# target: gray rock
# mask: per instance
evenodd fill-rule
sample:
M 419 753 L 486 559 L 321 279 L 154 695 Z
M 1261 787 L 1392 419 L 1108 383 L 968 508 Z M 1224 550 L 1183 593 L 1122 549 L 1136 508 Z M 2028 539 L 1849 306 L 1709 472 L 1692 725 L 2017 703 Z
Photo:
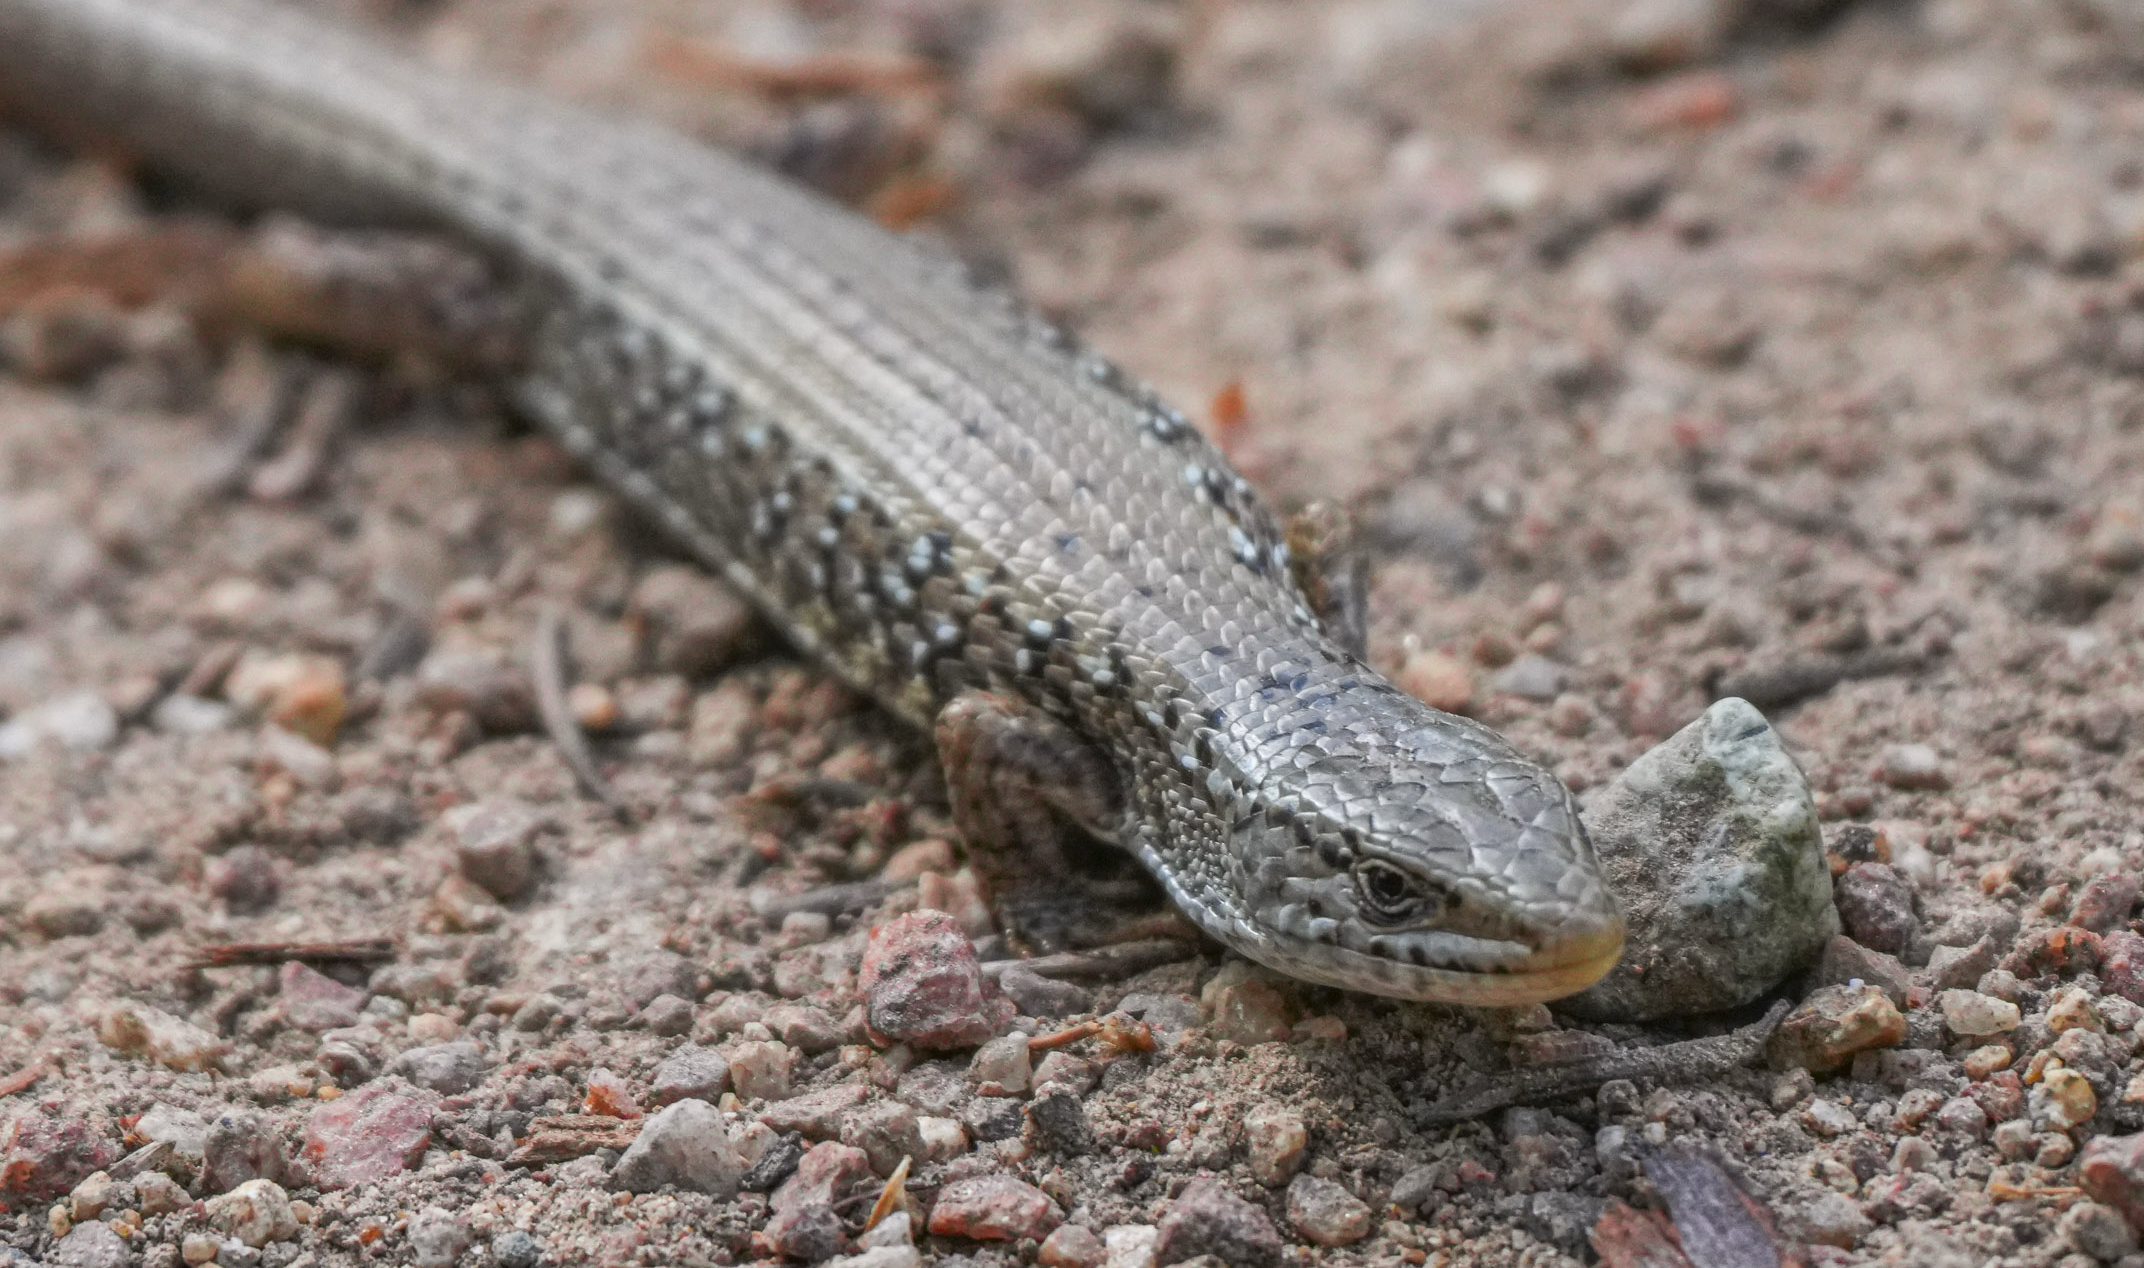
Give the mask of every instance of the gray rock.
M 53 1246 L 46 1261 L 50 1268 L 122 1268 L 129 1263 L 131 1257 L 125 1242 L 110 1226 L 98 1221 L 90 1221 L 76 1226 Z
M 1588 1244 L 1588 1233 L 1601 1216 L 1605 1203 L 1601 1198 L 1559 1191 L 1546 1191 L 1532 1194 L 1518 1220 L 1519 1225 L 1532 1235 L 1575 1259 L 1585 1255 Z
M 1154 1262 L 1165 1266 L 1208 1254 L 1238 1268 L 1278 1268 L 1283 1256 L 1283 1243 L 1267 1212 L 1235 1195 L 1218 1179 L 1200 1178 L 1187 1183 L 1160 1221 Z
M 458 817 L 457 864 L 462 875 L 504 903 L 525 895 L 536 878 L 537 858 L 533 843 L 546 824 L 536 808 L 516 798 L 497 798 L 477 803 Z
M 1074 1157 L 1093 1152 L 1096 1147 L 1096 1139 L 1085 1115 L 1083 1103 L 1077 1094 L 1065 1089 L 1056 1089 L 1037 1096 L 1027 1107 L 1029 1141 L 1039 1151 L 1061 1157 Z
M 719 1099 L 729 1086 L 730 1074 L 728 1063 L 720 1053 L 710 1048 L 689 1044 L 681 1047 L 657 1066 L 651 1081 L 651 1092 L 657 1103 L 665 1105 L 687 1099 L 711 1102 Z
M 1404 1172 L 1393 1185 L 1390 1195 L 1390 1202 L 1405 1212 L 1414 1213 L 1436 1195 L 1436 1186 L 1440 1173 L 1438 1168 L 1427 1165 L 1417 1165 Z
M 1204 1019 L 1196 1002 L 1180 995 L 1136 993 L 1124 997 L 1115 1010 L 1146 1022 L 1164 1044 L 1173 1044 L 1190 1030 L 1203 1026 Z
M 920 1252 L 911 1245 L 869 1247 L 853 1255 L 839 1256 L 826 1261 L 828 1268 L 920 1268 L 923 1261 Z
M 1005 995 L 1013 1000 L 1023 1014 L 1039 1018 L 1052 1018 L 1079 1015 L 1091 1008 L 1091 996 L 1087 990 L 1073 983 L 1043 977 L 1015 963 L 999 975 L 998 982 Z
M 482 1081 L 485 1065 L 478 1045 L 467 1040 L 407 1049 L 397 1058 L 392 1069 L 417 1086 L 445 1095 L 453 1095 L 468 1091 Z
M 869 1159 L 872 1170 L 879 1176 L 890 1176 L 904 1158 L 921 1158 L 925 1150 L 913 1108 L 894 1100 L 883 1100 L 861 1107 L 846 1117 L 840 1128 L 840 1141 L 862 1150 Z
M 219 1116 L 206 1130 L 202 1147 L 201 1191 L 212 1195 L 228 1192 L 253 1179 L 282 1180 L 288 1162 L 283 1142 L 274 1124 L 264 1114 L 248 1109 L 233 1109 Z
M 1286 1205 L 1289 1220 L 1302 1237 L 1320 1246 L 1335 1247 L 1351 1244 L 1367 1236 L 1372 1224 L 1372 1213 L 1369 1207 L 1337 1183 L 1306 1174 L 1296 1176 L 1287 1188 Z
M 453 1268 L 470 1246 L 473 1239 L 466 1218 L 436 1206 L 421 1210 L 410 1222 L 406 1235 L 412 1262 L 417 1268 Z
M 492 1240 L 490 1246 L 493 1261 L 500 1268 L 537 1268 L 542 1258 L 541 1247 L 532 1235 L 523 1230 L 513 1229 L 497 1234 Z
M 1566 675 L 1563 667 L 1537 653 L 1526 653 L 1495 675 L 1493 682 L 1498 691 L 1538 701 L 1551 700 L 1562 691 Z
M 1760 711 L 1739 698 L 1716 701 L 1701 717 L 1640 758 L 1592 801 L 1585 816 L 1610 885 L 1623 904 L 1630 931 L 1624 959 L 1601 983 L 1557 1007 L 1588 1019 L 1635 1021 L 1718 1012 L 1751 1002 L 1812 960 L 1840 929 L 1811 792 L 1803 774 Z
M 137 1119 L 134 1132 L 146 1141 L 168 1143 L 176 1155 L 198 1161 L 203 1154 L 209 1129 L 208 1123 L 196 1112 L 159 1102 Z
M 1932 991 L 1974 986 L 1984 974 L 1996 967 L 2001 949 L 1993 936 L 1983 936 L 1968 946 L 1937 945 L 1933 948 L 1923 974 Z
M 2134 1253 L 2138 1247 L 2137 1235 L 2113 1208 L 2095 1202 L 2085 1201 L 2073 1205 L 2063 1217 L 2059 1227 L 2066 1241 L 2078 1251 L 2102 1263 L 2114 1262 Z
M 689 1033 L 695 1020 L 692 1003 L 675 995 L 663 994 L 650 1001 L 635 1017 L 635 1024 L 655 1034 L 675 1037 Z
M 703 1101 L 687 1099 L 678 1102 L 653 1115 L 613 1169 L 611 1179 L 615 1188 L 638 1193 L 653 1192 L 666 1184 L 727 1199 L 735 1194 L 745 1166 L 726 1130 L 721 1112 Z
M 1856 863 L 1839 877 L 1834 889 L 1834 899 L 1845 933 L 1863 946 L 1896 956 L 1904 952 L 1916 928 L 1912 886 L 1898 870 L 1880 862 Z
M 72 750 L 85 751 L 107 748 L 118 739 L 120 724 L 116 711 L 96 693 L 83 690 L 27 709 L 0 726 L 0 760 L 24 757 L 47 739 Z

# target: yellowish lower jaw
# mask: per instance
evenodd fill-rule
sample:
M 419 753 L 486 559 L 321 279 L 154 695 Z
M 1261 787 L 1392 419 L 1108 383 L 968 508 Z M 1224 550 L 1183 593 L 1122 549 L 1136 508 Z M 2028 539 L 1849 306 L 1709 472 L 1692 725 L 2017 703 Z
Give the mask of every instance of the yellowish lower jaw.
M 1623 949 L 1620 939 L 1611 948 L 1536 971 L 1505 974 L 1452 974 L 1465 980 L 1452 995 L 1436 997 L 1453 1004 L 1499 1007 L 1548 1002 L 1574 994 L 1595 984 L 1619 963 Z
M 1268 946 L 1247 954 L 1291 976 L 1349 990 L 1409 1000 L 1477 1007 L 1505 1007 L 1547 1002 L 1580 992 L 1603 978 L 1620 960 L 1623 950 L 1622 930 L 1618 927 L 1564 948 L 1552 958 L 1538 954 L 1532 966 L 1497 972 L 1415 966 L 1330 946 L 1295 949 Z

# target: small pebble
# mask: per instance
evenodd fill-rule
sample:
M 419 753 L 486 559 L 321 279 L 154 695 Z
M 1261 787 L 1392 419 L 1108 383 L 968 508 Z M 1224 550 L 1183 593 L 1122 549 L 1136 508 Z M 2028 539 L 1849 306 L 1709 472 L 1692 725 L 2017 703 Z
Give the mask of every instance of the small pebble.
M 628 613 L 645 623 L 654 643 L 654 663 L 663 671 L 691 678 L 705 677 L 729 664 L 751 649 L 760 637 L 756 614 L 736 592 L 711 578 L 702 569 L 667 564 L 651 569 L 635 586 L 627 606 Z
M 2006 1033 L 2015 1029 L 2021 1020 L 2021 1012 L 2017 1005 L 1973 990 L 1954 989 L 1941 992 L 1936 999 L 1946 1025 L 1954 1035 L 1974 1037 Z
M 398 1056 L 390 1068 L 416 1086 L 445 1095 L 467 1092 L 483 1081 L 485 1066 L 478 1044 L 468 1041 L 409 1048 Z
M 139 1208 L 143 1215 L 152 1217 L 177 1210 L 189 1200 L 184 1191 L 167 1175 L 159 1171 L 149 1171 L 138 1176 L 135 1181 Z
M 730 1046 L 725 1053 L 734 1090 L 741 1099 L 778 1101 L 789 1097 L 799 1054 L 787 1045 L 769 1040 L 748 1041 Z
M 679 1048 L 657 1066 L 650 1080 L 651 1095 L 656 1105 L 666 1105 L 685 1099 L 694 1099 L 709 1102 L 717 1101 L 728 1088 L 730 1077 L 729 1064 L 720 1053 L 710 1048 L 688 1044 Z
M 654 1034 L 672 1037 L 681 1036 L 690 1032 L 694 1021 L 694 1008 L 690 1002 L 676 995 L 664 994 L 657 997 L 641 1009 L 634 1019 L 635 1024 Z
M 433 1205 L 420 1211 L 410 1220 L 404 1235 L 414 1268 L 454 1268 L 473 1243 L 473 1236 L 466 1216 Z
M 859 1082 L 845 1082 L 799 1096 L 768 1104 L 759 1113 L 759 1120 L 778 1133 L 798 1133 L 811 1140 L 831 1140 L 840 1134 L 842 1122 L 870 1096 L 870 1090 Z
M 241 656 L 224 680 L 223 695 L 244 711 L 264 717 L 275 726 L 322 748 L 333 747 L 348 711 L 347 691 L 342 666 L 329 657 L 300 653 L 249 652 Z
M 1977 1081 L 1985 1079 L 1990 1075 L 2009 1066 L 2013 1058 L 2010 1048 L 2001 1044 L 1992 1044 L 1975 1048 L 1963 1058 L 1961 1065 L 1967 1078 Z
M 1845 934 L 1868 948 L 1894 956 L 1904 951 L 1916 928 L 1911 887 L 1895 869 L 1885 864 L 1871 862 L 1855 864 L 1835 881 L 1834 897 Z
M 92 1173 L 75 1186 L 69 1197 L 69 1213 L 73 1221 L 78 1222 L 95 1218 L 102 1213 L 111 1196 L 113 1184 L 109 1173 L 100 1170 Z
M 1566 675 L 1564 667 L 1536 653 L 1527 652 L 1494 675 L 1493 684 L 1499 692 L 1535 701 L 1550 701 L 1562 692 Z
M 1045 1268 L 1101 1268 L 1107 1254 L 1107 1249 L 1101 1237 L 1083 1226 L 1064 1223 L 1045 1238 L 1038 1252 L 1038 1262 Z
M 1766 1052 L 1775 1065 L 1797 1067 L 1821 1074 L 1841 1067 L 1861 1052 L 1894 1046 L 1906 1040 L 1907 1019 L 1878 986 L 1820 986 L 1788 1014 L 1767 1044 Z
M 1089 1011 L 1092 1003 L 1090 993 L 1076 984 L 1038 975 L 1017 963 L 1000 973 L 998 981 L 1001 990 L 1025 1015 L 1038 1018 L 1060 1018 L 1078 1015 Z
M 834 1050 L 847 1040 L 847 1032 L 840 1022 L 824 1009 L 798 1004 L 780 1004 L 765 1010 L 763 1021 L 778 1039 L 806 1054 L 813 1055 Z
M 2070 1246 L 2100 1263 L 2111 1263 L 2136 1252 L 2139 1245 L 2137 1234 L 2117 1211 L 2108 1206 L 2092 1201 L 2077 1202 L 2061 1218 L 2057 1231 Z
M 255 1249 L 296 1236 L 299 1228 L 287 1194 L 275 1181 L 263 1178 L 246 1181 L 229 1192 L 209 1199 L 204 1209 L 211 1226 Z
M 2123 924 L 2137 901 L 2139 893 L 2139 878 L 2130 871 L 2105 872 L 2086 883 L 2071 906 L 2068 923 L 2096 932 L 2105 932 Z
M 1985 973 L 1995 967 L 1999 957 L 1997 939 L 1987 934 L 1967 946 L 1938 945 L 1932 949 L 1922 975 L 1930 989 L 1936 991 L 1974 986 Z
M 462 1029 L 447 1015 L 434 1012 L 421 1012 L 409 1017 L 405 1026 L 410 1038 L 421 1043 L 434 1044 L 453 1042 Z M 376 996 L 368 1005 L 367 1011 L 379 1016 L 393 1018 L 393 1009 L 406 1007 L 390 997 Z
M 2117 1212 L 2134 1228 L 2144 1228 L 2144 1133 L 2096 1137 L 2087 1144 L 2079 1161 L 2077 1181 L 2087 1195 Z
M 865 995 L 867 1024 L 880 1044 L 903 1043 L 926 1051 L 976 1047 L 1001 1032 L 1016 1013 L 1013 1004 L 984 982 L 973 946 L 959 924 L 945 912 L 925 909 L 911 912 L 873 930 L 859 972 L 859 988 Z
M 2035 1125 L 2060 1132 L 2067 1132 L 2089 1121 L 2098 1108 L 2096 1094 L 2089 1081 L 2081 1072 L 2065 1067 L 2046 1069 L 2038 1086 L 2033 1088 L 2028 1098 L 2029 1113 Z
M 1873 1224 L 1857 1202 L 1843 1194 L 1827 1191 L 1816 1195 L 1795 1209 L 1796 1222 L 1807 1241 L 1826 1246 L 1852 1250 L 1872 1230 Z
M 2081 1029 L 2104 1034 L 2108 1028 L 2088 993 L 2080 987 L 2070 987 L 2059 992 L 2047 1007 L 2046 1025 L 2050 1033 L 2058 1035 L 2073 1029 Z
M 1212 1036 L 1248 1046 L 1270 1042 L 1284 1042 L 1292 1037 L 1297 1012 L 1289 998 L 1277 988 L 1269 971 L 1245 961 L 1231 959 L 1201 990 L 1200 1000 Z
M 1904 1009 L 1910 1000 L 1911 974 L 1895 956 L 1877 951 L 1843 934 L 1829 940 L 1813 974 L 1813 980 L 1820 984 L 1845 985 L 1860 982 L 1879 987 L 1897 1008 Z
M 835 1206 L 876 1180 L 862 1151 L 836 1142 L 824 1142 L 803 1153 L 792 1173 L 769 1198 L 770 1217 L 763 1232 L 779 1254 L 815 1262 L 836 1253 L 848 1238 Z
M 863 1151 L 874 1173 L 882 1177 L 890 1176 L 904 1159 L 920 1160 L 925 1152 L 917 1115 L 911 1107 L 897 1100 L 883 1100 L 858 1108 L 841 1123 L 840 1140 Z
M 261 912 L 274 905 L 281 893 L 282 864 L 268 851 L 255 844 L 241 844 L 209 860 L 204 870 L 206 890 L 233 914 L 241 915 Z
M 666 1185 L 722 1199 L 735 1195 L 745 1169 L 726 1128 L 722 1113 L 704 1101 L 687 1099 L 668 1106 L 650 1117 L 611 1171 L 611 1185 L 627 1192 L 650 1193 Z
M 641 1111 L 629 1084 L 618 1074 L 604 1067 L 597 1067 L 589 1073 L 583 1100 L 583 1112 L 592 1115 L 623 1119 L 640 1118 Z
M 231 726 L 236 716 L 236 710 L 224 702 L 175 693 L 159 701 L 150 711 L 149 724 L 159 731 L 169 735 L 192 736 L 205 735 L 224 730 Z
M 951 1181 L 939 1190 L 927 1226 L 931 1234 L 989 1241 L 1012 1241 L 1027 1239 L 1042 1240 L 1063 1221 L 1062 1210 L 1040 1189 L 1007 1175 L 987 1175 Z
M 918 1130 L 926 1159 L 935 1162 L 947 1161 L 966 1153 L 969 1147 L 969 1137 L 963 1124 L 957 1119 L 925 1115 L 918 1118 Z
M 1253 1178 L 1267 1187 L 1276 1188 L 1288 1184 L 1302 1164 L 1307 1146 L 1307 1128 L 1302 1118 L 1291 1111 L 1272 1105 L 1258 1105 L 1244 1114 L 1243 1125 L 1249 1165 Z
M 1874 773 L 1878 781 L 1902 790 L 1917 791 L 1941 790 L 1949 787 L 1952 781 L 1947 766 L 1931 746 L 1919 743 L 1907 743 L 1892 746 L 1885 750 Z
M 297 961 L 288 961 L 278 972 L 278 1007 L 285 1020 L 299 1028 L 317 1033 L 358 1024 L 367 998 L 365 991 L 343 984 Z
M 542 1260 L 541 1246 L 532 1235 L 520 1229 L 510 1229 L 494 1236 L 490 1244 L 493 1259 L 498 1268 L 537 1268 Z
M 500 902 L 513 902 L 526 894 L 535 882 L 537 861 L 534 842 L 544 828 L 544 819 L 534 806 L 514 798 L 493 798 L 458 809 L 448 820 L 456 832 L 456 862 L 461 874 Z
M 1815 1099 L 1799 1115 L 1803 1125 L 1820 1137 L 1831 1138 L 1853 1132 L 1859 1128 L 1860 1122 L 1851 1112 L 1834 1101 L 1823 1099 Z
M 1067 1089 L 1057 1088 L 1036 1096 L 1026 1108 L 1028 1143 L 1038 1152 L 1064 1158 L 1083 1156 L 1096 1150 L 1097 1142 L 1079 1095 Z
M 1441 651 L 1425 649 L 1411 653 L 1403 662 L 1394 679 L 1395 684 L 1430 707 L 1449 713 L 1465 714 L 1473 704 L 1473 685 L 1470 673 L 1461 661 Z
M 1986 1135 L 1989 1125 L 1989 1114 L 1979 1103 L 1971 1098 L 1962 1096 L 1948 1099 L 1937 1110 L 1933 1120 L 1940 1131 L 1976 1141 Z
M 119 1003 L 104 1013 L 97 1026 L 98 1039 L 106 1046 L 128 1055 L 144 1055 L 176 1071 L 198 1071 L 219 1068 L 231 1048 L 227 1042 L 190 1022 L 144 1005 Z
M 430 1143 L 435 1102 L 430 1094 L 413 1095 L 387 1083 L 361 1086 L 319 1106 L 311 1114 L 303 1153 L 311 1168 L 315 1185 L 324 1190 L 376 1183 L 390 1178 L 415 1165 Z
M 1287 1189 L 1286 1204 L 1289 1221 L 1305 1239 L 1322 1246 L 1334 1247 L 1352 1244 L 1368 1235 L 1372 1221 L 1370 1208 L 1337 1183 L 1306 1174 L 1296 1176 Z
M 1104 1268 L 1156 1268 L 1159 1242 L 1159 1229 L 1154 1225 L 1131 1224 L 1107 1226 L 1102 1233 L 1105 1250 Z
M 1028 1035 L 1016 1031 L 985 1043 L 977 1051 L 970 1065 L 970 1077 L 981 1096 L 1013 1096 L 1025 1094 L 1030 1087 L 1031 1063 Z
M 1283 1254 L 1283 1240 L 1264 1210 L 1233 1194 L 1221 1180 L 1201 1177 L 1185 1185 L 1160 1220 L 1154 1249 L 1157 1264 L 1172 1264 L 1209 1254 L 1234 1268 L 1278 1268 Z
M 1061 1088 L 1082 1096 L 1094 1089 L 1099 1079 L 1099 1073 L 1092 1062 L 1060 1049 L 1048 1052 L 1035 1066 L 1031 1078 L 1032 1087 L 1038 1093 L 1054 1088 Z
M 119 738 L 120 720 L 112 706 L 94 692 L 77 692 L 26 709 L 0 724 L 0 761 L 25 757 L 46 741 L 75 751 L 93 751 L 110 747 Z
M 205 1128 L 200 1149 L 202 1190 L 212 1194 L 230 1191 L 251 1180 L 262 1178 L 280 1180 L 285 1174 L 287 1161 L 283 1139 L 277 1125 L 268 1115 L 249 1109 L 235 1108 L 224 1112 Z
M 74 1227 L 54 1243 L 45 1260 L 47 1268 L 126 1268 L 132 1257 L 125 1241 L 107 1223 L 91 1221 Z

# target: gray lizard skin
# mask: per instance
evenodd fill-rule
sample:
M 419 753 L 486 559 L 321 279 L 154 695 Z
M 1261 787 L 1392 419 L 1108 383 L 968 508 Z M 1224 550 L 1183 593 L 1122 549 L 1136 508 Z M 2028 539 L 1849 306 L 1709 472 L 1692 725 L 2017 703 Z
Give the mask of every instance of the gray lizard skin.
M 1041 712 L 1102 757 L 1117 792 L 1100 834 L 1134 854 L 1200 929 L 1240 953 L 1295 977 L 1384 995 L 1479 1004 L 1531 1002 L 1584 988 L 1619 954 L 1623 927 L 1566 788 L 1487 728 L 1414 701 L 1329 638 L 1292 578 L 1281 531 L 1249 487 L 1174 409 L 1016 303 L 970 283 L 959 268 L 784 180 L 660 129 L 438 72 L 359 37 L 262 0 L 0 0 L 0 94 L 14 114 L 64 135 L 95 134 L 222 195 L 339 220 L 445 229 L 499 261 L 532 296 L 532 335 L 512 389 L 519 404 L 613 487 L 752 600 L 807 652 L 921 727 L 961 694 L 981 690 Z

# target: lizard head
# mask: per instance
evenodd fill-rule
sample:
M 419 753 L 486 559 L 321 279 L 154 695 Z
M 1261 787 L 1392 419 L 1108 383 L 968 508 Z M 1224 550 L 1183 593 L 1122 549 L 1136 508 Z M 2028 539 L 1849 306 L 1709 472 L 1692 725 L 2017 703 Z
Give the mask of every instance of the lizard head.
M 1221 938 L 1250 957 L 1296 977 L 1395 997 L 1476 1005 L 1509 1005 L 1552 999 L 1584 989 L 1611 969 L 1621 954 L 1625 926 L 1569 792 L 1552 773 L 1524 759 L 1494 732 L 1472 721 L 1436 712 L 1382 684 L 1351 701 L 1327 703 L 1317 718 L 1269 728 L 1257 776 L 1233 783 L 1239 791 L 1222 799 L 1228 810 L 1230 861 L 1243 902 L 1229 923 L 1247 936 Z

